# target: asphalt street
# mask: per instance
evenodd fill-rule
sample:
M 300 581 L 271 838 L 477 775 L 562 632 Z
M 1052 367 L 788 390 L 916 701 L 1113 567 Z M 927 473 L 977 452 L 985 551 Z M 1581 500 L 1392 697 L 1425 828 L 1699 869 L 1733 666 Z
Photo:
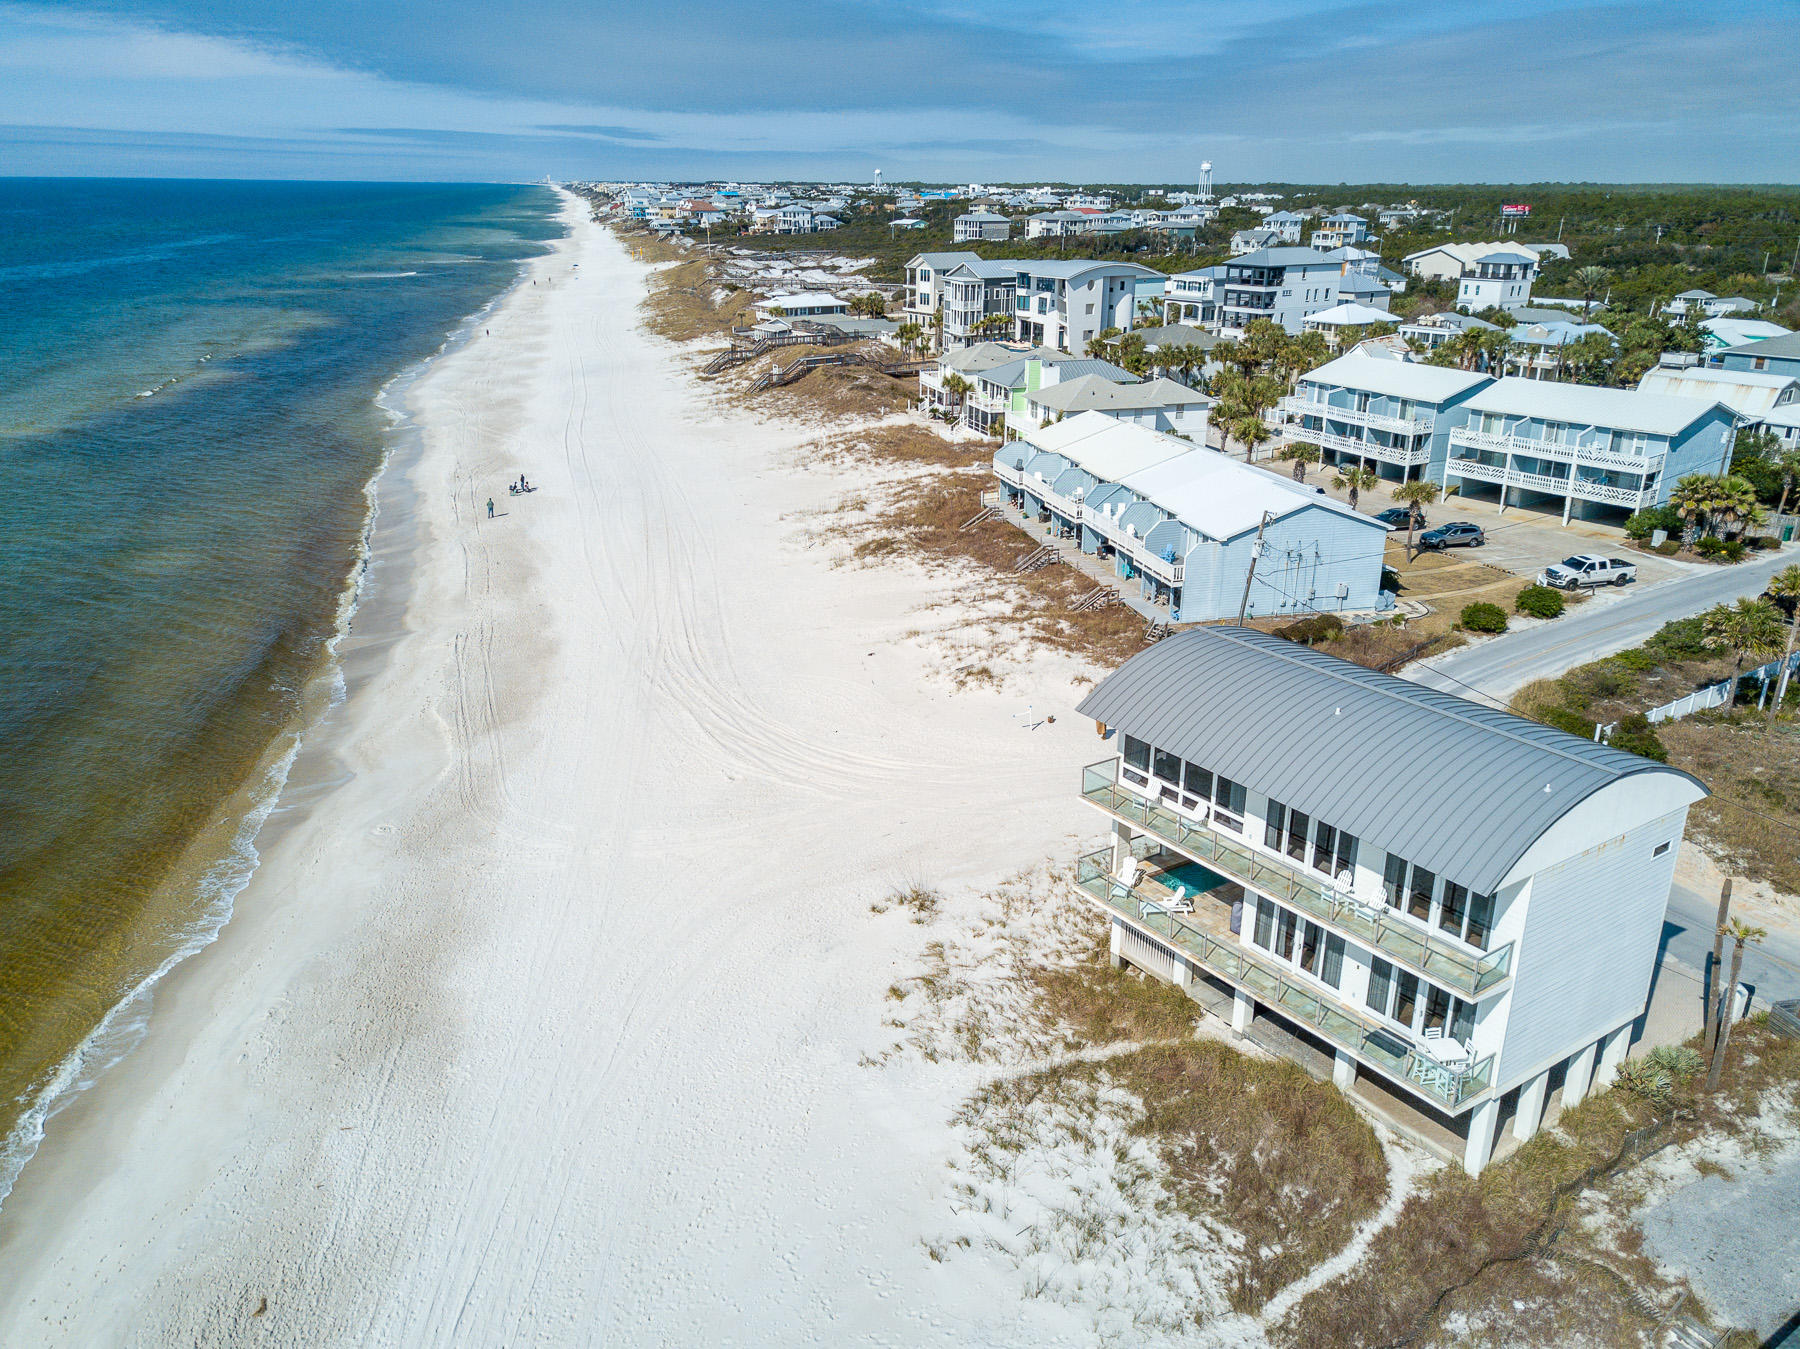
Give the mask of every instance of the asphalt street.
M 1649 585 L 1603 594 L 1566 612 L 1563 618 L 1460 648 L 1434 660 L 1409 666 L 1401 673 L 1422 685 L 1472 698 L 1504 701 L 1521 686 L 1537 678 L 1555 677 L 1568 669 L 1643 642 L 1667 622 L 1698 613 L 1717 604 L 1762 593 L 1773 574 L 1800 556 L 1793 546 L 1735 565 L 1694 571 Z

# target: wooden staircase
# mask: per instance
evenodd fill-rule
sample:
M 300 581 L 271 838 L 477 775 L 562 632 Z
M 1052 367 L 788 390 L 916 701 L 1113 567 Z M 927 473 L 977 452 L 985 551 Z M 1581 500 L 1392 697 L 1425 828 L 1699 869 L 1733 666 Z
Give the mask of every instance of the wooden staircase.
M 1170 624 L 1159 620 L 1152 620 L 1148 625 L 1145 631 L 1143 640 L 1145 645 L 1151 645 L 1170 635 L 1172 628 Z
M 1014 571 L 1018 574 L 1024 575 L 1061 562 L 1061 551 L 1054 545 L 1045 545 L 1032 552 L 1016 560 Z
M 1101 584 L 1086 592 L 1071 602 L 1069 606 L 1071 611 L 1084 611 L 1097 609 L 1120 601 L 1120 593 L 1117 587 Z

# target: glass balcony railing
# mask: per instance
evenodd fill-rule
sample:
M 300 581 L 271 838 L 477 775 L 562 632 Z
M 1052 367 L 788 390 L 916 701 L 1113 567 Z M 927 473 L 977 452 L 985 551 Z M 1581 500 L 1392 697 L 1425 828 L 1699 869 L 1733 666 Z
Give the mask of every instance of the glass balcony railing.
M 1375 1067 L 1452 1110 L 1488 1088 L 1492 1081 L 1493 1055 L 1461 1066 L 1442 1063 L 1408 1041 L 1403 1034 L 1306 985 L 1271 958 L 1224 935 L 1216 935 L 1188 917 L 1165 909 L 1162 895 L 1143 885 L 1127 890 L 1109 873 L 1110 853 L 1104 850 L 1077 859 L 1076 887 L 1166 945 L 1179 950 L 1200 965 Z
M 1221 822 L 1241 833 L 1242 821 L 1222 813 L 1219 821 L 1188 816 L 1146 799 L 1118 783 L 1117 758 L 1088 766 L 1083 773 L 1082 797 L 1118 818 L 1137 825 L 1211 868 L 1291 907 L 1444 986 L 1466 995 L 1479 996 L 1496 989 L 1509 975 L 1512 944 L 1484 953 L 1475 953 L 1451 943 L 1385 905 L 1369 905 L 1342 891 L 1314 872 L 1258 850 L 1220 831 Z

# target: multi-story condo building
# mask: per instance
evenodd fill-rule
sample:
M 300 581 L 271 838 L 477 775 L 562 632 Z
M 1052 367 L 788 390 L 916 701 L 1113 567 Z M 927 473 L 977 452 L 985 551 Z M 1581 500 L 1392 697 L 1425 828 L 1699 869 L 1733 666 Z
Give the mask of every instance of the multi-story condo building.
M 1498 499 L 1499 505 L 1560 504 L 1564 524 L 1575 518 L 1619 521 L 1635 511 L 1666 502 L 1676 481 L 1691 473 L 1720 473 L 1728 470 L 1738 418 L 1725 403 L 1700 398 L 1507 377 L 1482 387 L 1457 408 L 1458 423 L 1450 428 L 1441 481 L 1464 495 Z
M 970 345 L 975 342 L 1008 335 L 1011 331 L 1016 278 L 1016 263 L 976 259 L 958 265 L 942 273 L 943 317 L 942 343 L 945 349 Z
M 1215 326 L 1218 320 L 1219 284 L 1226 270 L 1220 265 L 1172 275 L 1165 282 L 1163 308 L 1165 324 L 1188 323 L 1206 327 Z
M 1015 261 L 1015 337 L 1020 341 L 1057 348 L 1075 354 L 1085 354 L 1087 343 L 1107 328 L 1127 330 L 1137 326 L 1136 287 L 1142 281 L 1161 281 L 1161 274 L 1137 264 L 1085 260 Z
M 1228 337 L 1241 335 L 1250 323 L 1263 318 L 1279 324 L 1287 333 L 1299 335 L 1303 317 L 1339 304 L 1339 284 L 1343 274 L 1343 261 L 1308 247 L 1263 248 L 1224 262 L 1224 278 L 1217 284 L 1220 294 L 1219 326 Z
M 1359 216 L 1348 213 L 1340 213 L 1324 217 L 1311 236 L 1311 246 L 1322 250 L 1338 248 L 1361 243 L 1369 237 L 1368 221 Z
M 1253 616 L 1378 609 L 1384 525 L 1282 475 L 1260 469 L 1174 436 L 1090 411 L 1033 431 L 1001 448 L 994 457 L 995 478 L 1027 530 L 1073 541 L 1084 553 L 1111 560 L 1120 580 L 1135 583 L 1143 600 L 1169 608 L 1171 619 L 1198 622 L 1236 615 L 1242 605 Z
M 902 293 L 902 309 L 904 318 L 929 328 L 944 300 L 944 279 L 947 273 L 958 266 L 983 261 L 976 252 L 924 252 L 913 256 L 906 265 L 906 286 Z
M 1319 446 L 1324 463 L 1358 463 L 1396 481 L 1429 475 L 1436 478 L 1448 452 L 1450 428 L 1461 419 L 1451 413 L 1493 380 L 1484 374 L 1350 353 L 1300 377 L 1292 396 L 1282 399 L 1275 412 L 1283 444 L 1308 443 Z
M 1502 1121 L 1520 1141 L 1534 1136 L 1556 1091 L 1560 1110 L 1612 1079 L 1646 1004 L 1687 809 L 1708 793 L 1697 779 L 1656 762 L 1380 673 L 1253 629 L 1198 627 L 1159 641 L 1098 684 L 1078 706 L 1110 737 L 1116 754 L 1084 770 L 1080 794 L 1111 823 L 1110 846 L 1079 859 L 1074 884 L 1111 922 L 1112 957 L 1186 989 L 1195 1000 L 1229 1014 L 1240 1034 L 1259 1021 L 1285 1033 L 1290 1052 L 1331 1064 L 1335 1083 L 1477 1173 L 1489 1162 Z
M 1458 281 L 1457 306 L 1461 308 L 1476 311 L 1492 307 L 1515 310 L 1529 305 L 1537 266 L 1535 259 L 1518 252 L 1502 251 L 1485 254 L 1465 270 Z
M 957 242 L 990 241 L 1004 241 L 1010 238 L 1011 225 L 1007 217 L 992 212 L 974 211 L 956 217 L 953 223 L 953 239 Z

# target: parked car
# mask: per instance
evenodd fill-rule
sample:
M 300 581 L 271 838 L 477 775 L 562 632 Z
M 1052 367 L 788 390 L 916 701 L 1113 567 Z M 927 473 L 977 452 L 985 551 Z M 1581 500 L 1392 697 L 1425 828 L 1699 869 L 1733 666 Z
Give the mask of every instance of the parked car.
M 1392 530 L 1405 530 L 1408 526 L 1408 507 L 1398 506 L 1381 511 L 1374 517 Z M 1421 510 L 1417 515 L 1417 527 L 1422 529 L 1427 526 L 1425 514 Z
M 1477 547 L 1485 545 L 1485 531 L 1479 526 L 1471 522 L 1460 521 L 1448 523 L 1430 530 L 1419 537 L 1418 544 L 1423 549 L 1444 549 L 1464 546 Z
M 1636 580 L 1636 566 L 1626 560 L 1590 554 L 1572 556 L 1542 571 L 1537 578 L 1537 583 L 1567 590 L 1608 585 L 1624 585 Z

